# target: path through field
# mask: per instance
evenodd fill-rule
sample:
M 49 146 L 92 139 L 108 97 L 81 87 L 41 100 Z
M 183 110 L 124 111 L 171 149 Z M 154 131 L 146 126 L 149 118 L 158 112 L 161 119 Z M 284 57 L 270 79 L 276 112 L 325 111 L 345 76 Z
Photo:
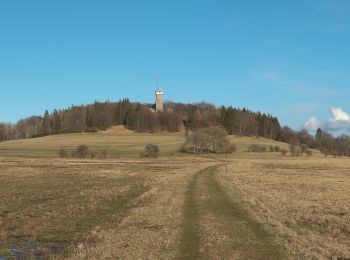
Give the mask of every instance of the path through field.
M 180 251 L 179 259 L 281 259 L 283 252 L 280 247 L 273 242 L 272 235 L 264 230 L 263 226 L 252 218 L 241 205 L 231 200 L 219 183 L 215 175 L 215 171 L 222 165 L 217 165 L 208 167 L 194 175 L 189 185 L 185 200 L 183 229 L 181 234 Z
M 114 227 L 98 229 L 93 235 L 95 244 L 81 244 L 69 259 L 76 259 L 203 259 L 287 259 L 281 246 L 276 243 L 273 235 L 261 224 L 252 217 L 249 209 L 244 208 L 240 197 L 228 192 L 222 182 L 225 177 L 219 174 L 224 165 L 213 160 L 199 159 L 193 160 L 181 158 L 182 166 L 177 168 L 173 166 L 165 169 L 172 169 L 164 173 L 164 168 L 159 169 L 159 173 L 152 175 L 153 181 L 148 181 L 152 187 L 150 191 L 141 196 L 136 205 L 122 221 Z M 180 165 L 178 161 L 173 161 L 173 165 Z

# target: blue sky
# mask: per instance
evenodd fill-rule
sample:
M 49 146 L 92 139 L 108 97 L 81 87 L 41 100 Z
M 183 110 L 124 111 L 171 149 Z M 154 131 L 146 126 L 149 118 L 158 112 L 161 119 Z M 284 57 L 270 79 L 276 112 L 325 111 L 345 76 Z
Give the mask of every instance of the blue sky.
M 64 108 L 74 104 L 85 104 L 96 100 L 103 101 L 108 99 L 112 101 L 127 97 L 134 101 L 153 102 L 157 75 L 159 75 L 166 99 L 181 102 L 198 102 L 203 101 L 263 111 L 278 116 L 281 123 L 299 129 L 307 122 L 314 127 L 318 124 L 334 131 L 349 131 L 350 119 L 335 130 L 329 126 L 333 119 L 347 120 L 347 116 L 336 117 L 339 110 L 347 115 L 350 111 L 350 1 L 338 0 L 214 1 L 181 1 L 115 1 L 66 0 L 58 1 L 35 0 L 27 1 L 0 1 L 0 121 L 15 122 L 21 118 L 36 114 L 43 114 L 45 109 Z

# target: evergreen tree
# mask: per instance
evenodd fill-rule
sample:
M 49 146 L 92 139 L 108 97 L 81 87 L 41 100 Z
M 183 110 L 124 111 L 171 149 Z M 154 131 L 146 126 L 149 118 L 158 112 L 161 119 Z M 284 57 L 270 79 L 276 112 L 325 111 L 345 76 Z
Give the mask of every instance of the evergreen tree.
M 46 136 L 44 135 L 49 135 L 50 133 L 50 117 L 48 112 L 46 109 L 44 116 L 42 120 L 41 129 L 41 135 Z
M 53 134 L 57 134 L 61 133 L 61 119 L 59 114 L 56 109 L 55 109 L 52 115 L 52 120 L 53 124 L 52 125 L 52 132 Z
M 322 135 L 322 131 L 321 128 L 318 128 L 316 132 L 315 138 L 318 140 L 321 140 Z

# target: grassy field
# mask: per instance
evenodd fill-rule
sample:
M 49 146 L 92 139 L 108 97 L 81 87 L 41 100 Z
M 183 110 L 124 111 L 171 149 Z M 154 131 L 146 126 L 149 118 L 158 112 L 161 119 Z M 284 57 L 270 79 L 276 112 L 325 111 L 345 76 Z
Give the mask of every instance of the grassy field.
M 293 259 L 348 259 L 350 255 L 350 159 L 327 159 L 321 158 L 313 159 L 289 158 L 289 160 L 283 159 L 268 161 L 259 159 L 255 160 L 234 161 L 230 166 L 228 175 L 221 169 L 218 179 L 231 195 L 241 199 L 241 204 L 253 209 L 260 222 L 267 223 L 271 229 L 280 237 Z
M 138 134 L 116 126 L 106 132 L 61 135 L 0 143 L 0 259 L 25 258 L 116 259 L 160 259 L 313 259 L 350 258 L 350 160 L 346 158 L 324 158 L 316 151 L 312 157 L 295 158 L 288 155 L 284 157 L 275 152 L 255 153 L 246 152 L 250 144 L 287 148 L 286 144 L 261 138 L 231 136 L 231 142 L 237 146 L 237 152 L 230 156 L 227 173 L 221 156 L 208 155 L 196 156 L 179 152 L 185 139 L 181 133 Z M 81 144 L 88 145 L 90 149 L 99 150 L 105 149 L 110 153 L 120 153 L 120 159 L 59 159 L 57 153 L 62 147 L 71 150 Z M 149 143 L 160 145 L 161 157 L 154 159 L 139 158 L 139 153 Z
M 139 157 L 140 153 L 148 143 L 159 145 L 160 151 L 160 156 L 181 156 L 185 155 L 179 152 L 185 140 L 184 133 L 154 133 L 150 134 L 144 133 L 136 133 L 120 126 L 116 126 L 108 130 L 94 133 L 79 133 L 56 135 L 39 138 L 10 141 L 0 143 L 0 157 L 40 158 L 51 158 L 58 157 L 58 150 L 65 149 L 69 152 L 73 151 L 77 146 L 83 144 L 88 146 L 90 150 L 99 152 L 105 149 L 112 157 L 131 158 Z M 288 144 L 268 139 L 251 137 L 243 137 L 229 136 L 230 141 L 236 145 L 237 149 L 235 156 L 237 158 L 254 158 L 281 157 L 280 153 L 276 152 L 268 153 L 256 153 L 248 152 L 248 147 L 253 144 L 259 144 L 267 147 L 272 146 L 278 146 L 288 150 Z M 321 156 L 318 151 L 314 151 L 314 156 Z M 204 158 L 209 156 L 207 154 L 203 154 Z M 211 154 L 209 157 L 213 157 Z
M 65 134 L 24 140 L 18 140 L 0 143 L 0 157 L 14 157 L 29 158 L 27 157 L 47 158 L 58 157 L 58 151 L 61 149 L 65 149 L 68 151 L 72 151 L 79 145 L 87 145 L 91 150 L 98 151 L 106 150 L 111 155 L 123 157 L 135 157 L 139 156 L 140 152 L 145 146 L 145 145 L 150 143 L 159 145 L 162 156 L 168 156 L 177 152 L 180 148 L 184 141 L 184 137 L 178 133 L 172 134 L 141 134 L 133 132 L 121 127 L 115 127 L 107 131 L 92 133 Z

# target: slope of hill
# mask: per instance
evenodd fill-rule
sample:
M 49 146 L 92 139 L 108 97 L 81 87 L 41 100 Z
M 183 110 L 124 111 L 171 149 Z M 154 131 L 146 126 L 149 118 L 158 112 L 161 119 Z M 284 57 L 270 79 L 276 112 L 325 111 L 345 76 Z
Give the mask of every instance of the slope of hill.
M 185 140 L 184 133 L 137 133 L 127 129 L 123 126 L 115 126 L 107 130 L 94 133 L 78 133 L 54 135 L 37 138 L 29 139 L 8 141 L 0 143 L 0 157 L 20 157 L 39 158 L 58 157 L 58 150 L 65 149 L 69 152 L 73 150 L 78 146 L 83 144 L 88 146 L 91 150 L 99 152 L 105 150 L 111 155 L 115 157 L 128 158 L 133 158 L 137 157 L 147 144 L 155 144 L 159 146 L 160 150 L 160 156 L 183 155 L 180 151 Z M 259 158 L 280 157 L 281 155 L 276 152 L 253 153 L 247 152 L 249 145 L 256 144 L 266 146 L 278 146 L 282 148 L 289 149 L 287 144 L 269 139 L 250 137 L 239 137 L 231 135 L 229 137 L 232 143 L 236 145 L 237 151 L 234 157 L 241 158 Z M 314 151 L 314 155 L 319 155 L 319 151 Z M 206 153 L 202 156 L 208 156 Z

